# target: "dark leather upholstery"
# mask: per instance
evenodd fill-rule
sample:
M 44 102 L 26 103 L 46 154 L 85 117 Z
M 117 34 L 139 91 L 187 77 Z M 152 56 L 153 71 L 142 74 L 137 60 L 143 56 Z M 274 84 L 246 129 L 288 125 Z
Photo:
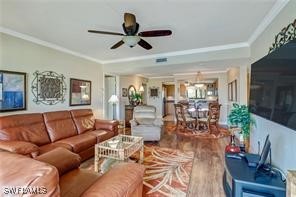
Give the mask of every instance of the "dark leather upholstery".
M 96 130 L 92 131 L 89 131 L 88 134 L 96 136 L 97 140 L 97 142 L 101 142 L 106 140 L 114 136 L 114 132 L 110 131 L 100 130 Z
M 5 116 L 0 117 L 0 138 L 1 140 L 10 141 L 24 141 L 31 142 L 39 146 L 42 145 L 50 143 L 50 140 L 44 124 L 42 114 L 38 113 L 33 113 L 35 114 L 25 114 Z
M 44 119 L 47 130 L 51 140 L 53 142 L 66 138 L 76 135 L 77 135 L 76 127 L 75 126 L 70 113 L 69 111 L 59 111 L 55 112 L 47 112 L 43 114 Z
M 104 120 L 100 120 L 96 119 L 95 125 L 95 129 L 97 130 L 101 130 L 112 131 L 114 132 L 114 135 L 118 135 L 118 126 L 119 122 L 117 121 Z
M 75 153 L 78 153 L 90 147 L 94 146 L 97 142 L 97 138 L 93 135 L 87 134 L 89 133 L 85 133 L 83 134 L 82 134 L 71 137 L 58 141 L 58 143 L 62 143 L 69 144 L 72 148 Z
M 35 158 L 36 160 L 45 162 L 54 166 L 58 169 L 59 175 L 61 175 L 65 174 L 65 173 L 77 168 L 80 166 L 81 158 L 80 156 L 64 148 L 57 148 L 53 150 L 39 156 Z
M 0 117 L 0 149 L 18 153 L 31 157 L 36 157 L 38 154 L 41 155 L 58 147 L 61 147 L 79 154 L 84 161 L 94 155 L 94 145 L 99 142 L 106 140 L 117 134 L 118 121 L 95 120 L 92 111 L 89 109 L 78 109 L 80 110 L 47 112 L 43 114 L 38 113 L 32 114 L 16 115 Z M 95 127 L 100 128 L 98 132 Z M 6 141 L 3 144 L 2 141 Z M 39 146 L 39 149 L 35 145 Z
M 39 187 L 37 188 L 45 187 L 47 193 L 38 195 L 20 195 L 22 194 L 16 195 L 4 195 L 1 192 L 1 196 L 43 196 L 45 197 L 60 196 L 59 179 L 58 172 L 56 168 L 48 164 L 17 154 L 2 151 L 0 154 L 1 161 L 0 164 L 0 186 L 2 189 L 9 186 L 12 187 L 30 187 L 34 188 Z
M 127 163 L 121 163 L 112 168 L 113 169 L 106 173 L 97 181 L 86 191 L 84 193 L 81 197 L 91 197 L 89 196 L 98 197 L 106 197 L 104 196 L 113 197 L 124 197 L 137 196 L 133 194 L 135 193 L 142 195 L 142 191 L 143 183 L 142 177 L 145 169 L 144 166 L 139 166 L 139 164 L 133 163 L 125 164 Z M 116 179 L 113 178 L 116 177 Z
M 93 113 L 91 109 L 78 109 L 76 110 L 72 110 L 70 111 L 73 119 L 75 123 L 77 130 L 79 134 L 83 133 L 87 131 L 91 131 L 95 130 L 95 119 L 93 115 Z
M 68 144 L 61 143 L 55 142 L 56 143 L 52 143 L 45 145 L 44 145 L 40 147 L 39 148 L 39 153 L 42 154 L 43 154 L 59 147 L 61 147 L 71 151 L 73 151 L 72 146 Z
M 113 167 L 105 174 L 101 175 L 90 170 L 82 170 L 76 167 L 79 165 L 79 156 L 76 154 L 62 148 L 58 148 L 38 157 L 40 161 L 16 154 L 2 151 L 0 151 L 0 156 L 1 160 L 0 165 L 0 187 L 3 188 L 6 186 L 41 187 L 46 187 L 46 194 L 36 195 L 22 195 L 25 196 L 37 196 L 54 197 L 58 196 L 69 197 L 77 197 L 81 196 L 86 197 L 141 197 L 143 184 L 144 166 L 134 163 L 121 163 Z M 61 175 L 60 178 L 57 169 L 59 169 Z
M 28 156 L 33 158 L 37 156 L 38 156 L 39 152 L 39 147 L 36 145 L 29 142 L 21 141 L 0 141 L 0 149 L 15 153 Z

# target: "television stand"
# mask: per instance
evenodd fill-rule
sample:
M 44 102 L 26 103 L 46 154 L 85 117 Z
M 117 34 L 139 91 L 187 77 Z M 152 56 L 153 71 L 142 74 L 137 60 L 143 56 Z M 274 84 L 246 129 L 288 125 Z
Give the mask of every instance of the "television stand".
M 273 176 L 268 176 L 265 174 L 260 174 L 260 176 L 256 176 L 256 168 L 248 166 L 246 159 L 235 159 L 229 158 L 225 156 L 225 170 L 223 178 L 223 185 L 225 193 L 227 197 L 285 197 L 286 191 L 286 187 L 285 182 L 281 181 L 281 177 L 279 174 L 273 173 Z

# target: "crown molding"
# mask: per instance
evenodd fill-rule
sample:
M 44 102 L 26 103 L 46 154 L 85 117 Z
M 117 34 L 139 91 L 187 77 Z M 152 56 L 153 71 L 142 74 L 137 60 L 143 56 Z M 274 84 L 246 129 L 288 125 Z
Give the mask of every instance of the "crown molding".
M 143 60 L 160 58 L 167 57 L 172 57 L 186 55 L 196 54 L 208 52 L 224 50 L 239 48 L 247 47 L 251 46 L 246 42 L 239 42 L 241 43 L 237 43 L 231 44 L 221 45 L 209 47 L 200 48 L 187 50 L 178 51 L 172 52 L 155 54 L 151 55 L 142 56 L 126 58 L 111 60 L 102 61 L 103 64 L 108 64 L 117 63 L 134 61 Z
M 274 19 L 287 4 L 290 0 L 278 0 L 274 5 L 272 8 L 264 18 L 259 25 L 255 30 L 248 40 L 248 44 L 251 45 L 265 30 L 270 24 Z
M 55 44 L 50 43 L 36 38 L 25 34 L 20 33 L 4 27 L 0 26 L 0 32 L 6 34 L 28 41 L 53 49 L 78 57 L 91 61 L 101 64 L 102 64 L 102 61 L 88 56 L 82 54 L 68 49 Z

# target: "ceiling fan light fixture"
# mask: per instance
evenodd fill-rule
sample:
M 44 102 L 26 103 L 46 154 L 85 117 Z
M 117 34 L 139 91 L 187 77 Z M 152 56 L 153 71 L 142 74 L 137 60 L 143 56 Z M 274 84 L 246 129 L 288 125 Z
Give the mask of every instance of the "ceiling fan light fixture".
M 133 46 L 137 45 L 141 38 L 138 36 L 124 36 L 122 40 L 123 40 L 124 43 L 130 47 L 135 47 Z

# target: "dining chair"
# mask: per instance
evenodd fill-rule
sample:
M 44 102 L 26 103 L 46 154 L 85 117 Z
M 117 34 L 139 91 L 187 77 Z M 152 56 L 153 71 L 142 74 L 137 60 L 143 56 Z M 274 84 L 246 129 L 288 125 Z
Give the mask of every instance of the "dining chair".
M 182 105 L 179 103 L 175 104 L 174 103 L 175 113 L 175 117 L 177 122 L 176 123 L 176 131 L 180 125 L 182 125 L 183 120 L 182 113 Z
M 192 117 L 192 116 L 189 112 L 189 105 L 182 105 L 181 103 L 181 111 L 183 122 L 184 129 L 195 129 L 196 125 L 196 118 Z
M 206 127 L 207 129 L 210 133 L 212 132 L 211 127 L 211 125 L 214 125 L 218 131 L 219 129 L 219 124 L 218 126 L 220 116 L 220 112 L 221 104 L 217 103 L 219 102 L 215 102 L 213 103 L 209 103 L 209 109 L 207 115 L 207 117 L 198 118 L 197 121 L 197 128 L 199 128 L 201 126 Z

